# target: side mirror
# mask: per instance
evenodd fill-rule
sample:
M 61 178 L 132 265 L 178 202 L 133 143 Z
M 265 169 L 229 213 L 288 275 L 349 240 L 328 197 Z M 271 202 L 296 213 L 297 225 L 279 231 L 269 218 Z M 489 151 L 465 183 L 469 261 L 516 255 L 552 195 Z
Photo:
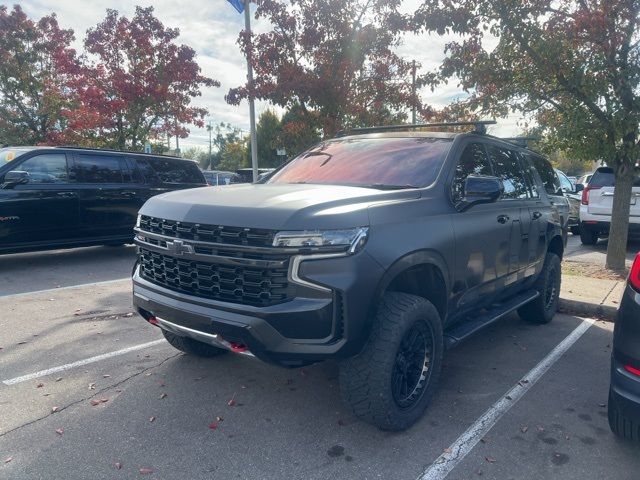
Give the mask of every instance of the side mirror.
M 583 191 L 584 189 L 584 184 L 579 184 L 581 183 L 577 184 L 576 183 L 575 189 L 575 193 L 579 193 Z
M 29 173 L 25 171 L 14 170 L 6 173 L 4 177 L 4 187 L 8 188 L 12 187 L 16 185 L 25 184 L 29 182 Z
M 465 181 L 464 198 L 457 203 L 456 207 L 459 211 L 463 211 L 477 204 L 492 203 L 498 200 L 502 194 L 504 190 L 503 182 L 499 178 L 490 176 L 483 176 L 469 175 Z

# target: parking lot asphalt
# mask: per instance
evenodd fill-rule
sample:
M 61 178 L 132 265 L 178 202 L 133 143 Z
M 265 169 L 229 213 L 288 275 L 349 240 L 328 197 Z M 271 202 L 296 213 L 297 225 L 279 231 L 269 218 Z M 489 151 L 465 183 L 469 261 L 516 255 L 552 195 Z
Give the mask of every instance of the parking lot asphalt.
M 569 234 L 564 256 L 564 260 L 586 263 L 594 265 L 604 266 L 605 264 L 607 249 L 607 239 L 600 239 L 597 244 L 592 246 L 582 245 L 579 236 Z M 628 266 L 630 266 L 638 252 L 640 252 L 640 241 L 634 239 L 629 241 L 627 246 L 626 261 Z
M 329 362 L 300 369 L 287 370 L 234 354 L 212 359 L 200 359 L 181 354 L 162 341 L 162 334 L 132 312 L 129 280 L 96 285 L 92 277 L 90 285 L 0 298 L 0 479 L 75 479 L 154 478 L 161 479 L 274 478 L 435 479 L 432 462 L 457 452 L 456 441 L 519 384 L 562 342 L 586 321 L 575 316 L 559 315 L 547 326 L 529 325 L 514 315 L 504 319 L 447 354 L 439 390 L 424 418 L 405 433 L 382 432 L 355 419 L 340 401 L 336 363 Z M 637 447 L 616 440 L 607 427 L 606 411 L 612 324 L 595 321 L 520 398 L 512 401 L 476 444 L 453 463 L 447 479 L 636 478 L 640 463 Z M 108 273 L 99 249 L 69 250 L 57 273 L 75 286 L 83 279 L 82 261 L 74 262 L 73 252 L 85 257 L 88 269 Z M 23 256 L 23 282 L 53 260 L 42 253 Z M 15 293 L 52 288 L 47 284 L 12 285 Z M 108 276 L 120 274 L 130 250 L 125 248 Z M 93 269 L 91 252 L 98 252 Z

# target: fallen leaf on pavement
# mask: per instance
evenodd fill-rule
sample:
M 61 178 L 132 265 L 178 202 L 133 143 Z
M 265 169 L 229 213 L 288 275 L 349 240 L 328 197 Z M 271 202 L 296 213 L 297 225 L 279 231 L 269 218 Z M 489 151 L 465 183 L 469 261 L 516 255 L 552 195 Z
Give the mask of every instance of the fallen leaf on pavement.
M 95 383 L 90 383 L 88 387 L 89 390 L 95 390 Z
M 443 451 L 443 453 L 447 454 L 451 454 L 452 453 L 452 449 L 450 448 L 445 448 Z
M 208 428 L 212 430 L 216 430 L 218 427 L 218 422 L 211 422 L 208 426 Z
M 129 312 L 131 313 L 127 313 L 123 316 L 126 317 L 132 317 L 133 315 L 133 313 Z
M 227 406 L 236 406 L 237 402 L 236 402 L 235 398 L 233 398 L 229 400 L 227 404 L 229 405 Z
M 59 428 L 54 431 L 59 435 L 63 435 L 64 431 L 64 429 L 63 428 Z
M 167 394 L 166 393 L 162 393 L 159 398 L 162 399 L 166 398 L 167 396 Z
M 117 461 L 114 465 L 116 469 L 120 470 L 122 468 L 122 464 L 118 462 Z
M 490 463 L 495 463 L 497 460 L 495 458 L 488 456 L 489 457 L 485 457 L 485 460 Z
M 28 343 L 25 341 L 20 341 L 22 342 L 18 342 L 17 345 L 22 345 Z
M 7 457 L 4 461 L 5 464 L 11 462 L 13 459 L 13 457 Z
M 140 467 L 139 472 L 141 475 L 145 475 L 153 473 L 155 471 L 151 468 L 141 468 Z
M 108 378 L 111 376 L 109 374 L 105 374 L 104 373 L 103 378 Z
M 149 419 L 149 422 L 154 422 L 156 418 L 155 416 L 151 416 Z
M 51 410 L 53 414 L 54 413 L 56 412 L 60 409 L 59 408 L 58 406 L 53 406 Z
M 61 381 L 63 379 L 62 377 L 58 377 L 54 380 L 57 382 Z
M 522 433 L 526 433 L 528 429 L 528 426 L 522 426 L 521 425 L 520 430 Z
M 44 387 L 44 384 L 42 383 L 38 383 L 36 387 L 36 388 L 40 388 Z
M 102 403 L 101 401 L 96 399 L 92 399 L 90 402 L 92 406 L 96 406 L 101 404 Z
M 221 422 L 223 421 L 223 417 L 219 416 L 216 416 L 216 420 L 217 422 Z

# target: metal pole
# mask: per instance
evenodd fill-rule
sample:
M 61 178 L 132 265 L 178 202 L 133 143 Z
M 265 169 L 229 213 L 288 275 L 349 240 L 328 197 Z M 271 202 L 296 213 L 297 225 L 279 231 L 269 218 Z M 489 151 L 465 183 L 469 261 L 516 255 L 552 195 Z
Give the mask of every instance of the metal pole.
M 416 99 L 416 63 L 413 59 L 412 70 L 412 124 L 416 124 L 416 103 L 415 105 Z
M 253 174 L 253 180 L 255 183 L 258 179 L 257 141 L 256 128 L 255 109 L 253 93 L 253 71 L 251 63 L 252 46 L 250 44 L 247 59 L 247 72 L 249 96 L 250 124 L 251 146 L 251 154 Z M 250 0 L 245 0 L 245 6 L 244 10 L 245 18 L 245 30 L 249 36 L 251 34 L 250 19 Z
M 212 127 L 211 122 L 210 120 L 207 129 L 209 133 L 209 148 L 208 167 L 210 169 L 212 169 Z

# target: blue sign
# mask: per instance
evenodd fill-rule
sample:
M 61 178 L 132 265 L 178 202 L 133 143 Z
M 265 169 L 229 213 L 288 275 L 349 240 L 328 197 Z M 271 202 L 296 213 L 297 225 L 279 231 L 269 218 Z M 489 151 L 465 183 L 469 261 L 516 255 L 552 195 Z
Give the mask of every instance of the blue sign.
M 228 0 L 235 9 L 240 13 L 242 13 L 244 10 L 244 1 L 242 0 Z

